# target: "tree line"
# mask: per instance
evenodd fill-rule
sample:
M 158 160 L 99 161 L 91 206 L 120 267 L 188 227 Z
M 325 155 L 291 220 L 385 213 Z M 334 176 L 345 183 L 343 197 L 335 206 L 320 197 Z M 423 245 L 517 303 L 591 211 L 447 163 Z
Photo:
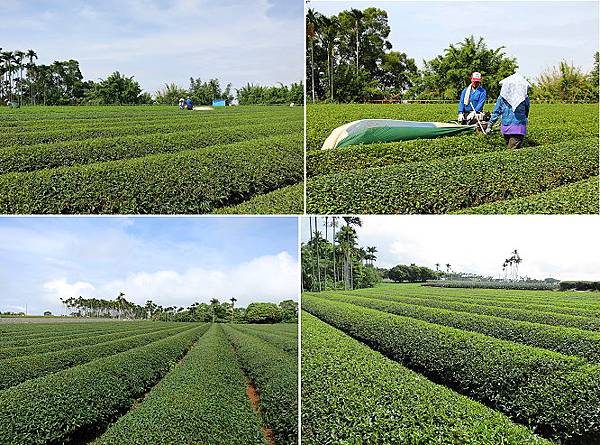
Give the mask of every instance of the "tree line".
M 122 292 L 115 299 L 89 298 L 79 297 L 60 300 L 71 316 L 97 318 L 131 319 L 184 322 L 205 322 L 222 323 L 226 322 L 243 323 L 277 323 L 281 322 L 292 323 L 297 322 L 298 303 L 292 300 L 284 300 L 278 304 L 257 302 L 249 304 L 246 308 L 234 306 L 237 300 L 234 296 L 227 302 L 221 302 L 216 298 L 212 298 L 209 303 L 203 303 L 195 302 L 188 307 L 166 306 L 159 305 L 151 300 L 147 300 L 143 306 L 127 300 Z
M 321 218 L 313 217 L 308 218 L 310 239 L 301 246 L 302 279 L 302 290 L 316 292 L 328 290 L 349 290 L 372 287 L 382 280 L 381 274 L 375 267 L 377 248 L 373 246 L 361 247 L 358 243 L 358 239 L 355 227 L 361 227 L 362 221 L 357 217 L 350 217 L 326 216 Z
M 402 100 L 412 99 L 429 100 L 458 100 L 473 70 L 481 72 L 485 78 L 483 82 L 489 97 L 496 98 L 499 94 L 500 88 L 499 81 L 515 72 L 518 68 L 517 60 L 506 55 L 504 47 L 490 48 L 482 37 L 468 36 L 458 43 L 449 45 L 441 54 L 430 60 L 423 60 L 423 69 L 418 69 L 413 58 L 408 57 L 406 53 L 392 50 L 392 45 L 387 39 L 391 30 L 386 11 L 378 8 L 367 8 L 363 10 L 353 8 L 328 17 L 310 8 L 306 13 L 306 63 L 308 100 L 334 102 L 362 102 L 381 99 Z M 532 85 L 530 97 L 541 100 L 598 102 L 599 66 L 599 53 L 595 52 L 593 70 L 588 73 L 564 61 L 540 74 L 537 79 L 528 79 Z
M 167 84 L 153 95 L 144 91 L 133 76 L 127 76 L 117 71 L 98 81 L 84 80 L 78 61 L 73 59 L 65 61 L 55 61 L 49 65 L 37 64 L 38 54 L 32 49 L 25 51 L 8 51 L 0 47 L 0 98 L 3 102 L 8 101 L 21 105 L 138 105 L 161 104 L 176 105 L 180 98 L 190 97 L 196 105 L 210 105 L 214 99 L 224 99 L 231 102 L 234 98 L 231 83 L 222 88 L 218 79 L 212 79 L 203 82 L 200 78 L 190 78 L 190 86 L 186 90 L 173 83 Z M 281 84 L 275 86 L 247 85 L 237 90 L 235 94 L 241 105 L 264 104 L 283 104 L 290 103 L 303 104 L 303 85 L 300 81 L 289 86 Z
M 190 97 L 194 104 L 209 105 L 216 99 L 221 99 L 230 102 L 237 98 L 239 105 L 273 105 L 293 104 L 303 105 L 304 89 L 302 82 L 293 83 L 289 86 L 280 83 L 274 86 L 262 86 L 249 83 L 243 87 L 235 90 L 235 98 L 232 90 L 232 86 L 228 83 L 223 89 L 218 79 L 213 79 L 203 82 L 199 79 L 190 78 L 190 85 L 188 89 L 180 87 L 174 83 L 168 84 L 155 93 L 156 102 L 160 104 L 176 105 L 180 98 Z

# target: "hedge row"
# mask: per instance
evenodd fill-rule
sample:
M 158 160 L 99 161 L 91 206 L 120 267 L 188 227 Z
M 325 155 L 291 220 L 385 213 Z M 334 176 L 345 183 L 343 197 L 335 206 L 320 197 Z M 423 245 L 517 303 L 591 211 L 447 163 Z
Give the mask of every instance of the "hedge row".
M 293 133 L 301 134 L 302 122 L 287 122 L 283 123 L 269 123 L 258 125 L 253 124 L 222 128 L 217 131 L 213 127 L 176 133 L 163 133 L 101 138 L 50 144 L 33 145 L 25 148 L 19 146 L 0 149 L 0 174 L 15 172 L 25 172 L 60 167 L 141 157 L 153 154 L 176 152 L 238 142 L 265 137 Z
M 149 333 L 141 334 L 97 344 L 38 354 L 0 360 L 0 389 L 5 389 L 23 382 L 49 374 L 103 357 L 134 348 L 174 335 L 188 328 L 190 326 L 180 326 L 180 327 Z
M 298 323 L 278 323 L 274 324 L 247 324 L 242 326 L 251 328 L 256 331 L 261 331 L 275 333 L 279 335 L 291 336 L 297 338 L 298 336 Z
M 52 120 L 91 119 L 95 120 L 99 118 L 114 117 L 126 119 L 127 118 L 154 116 L 214 116 L 219 115 L 225 117 L 237 114 L 269 114 L 286 112 L 302 114 L 303 107 L 259 106 L 252 106 L 217 108 L 207 113 L 181 111 L 175 106 L 87 106 L 81 107 L 65 106 L 39 108 L 23 108 L 12 111 L 6 108 L 0 108 L 1 125 L 10 125 L 14 122 L 22 123 L 28 121 Z
M 43 328 L 32 330 L 21 323 L 4 324 L 0 321 L 0 332 L 2 335 L 0 339 L 0 347 L 11 346 L 24 346 L 46 342 L 56 341 L 58 338 L 63 339 L 76 338 L 79 336 L 112 332 L 123 332 L 144 327 L 151 328 L 168 327 L 168 326 L 175 327 L 176 323 L 136 322 L 132 323 L 130 322 L 122 323 L 118 322 L 100 323 L 57 323 L 45 324 L 39 323 L 31 324 L 37 327 L 40 326 Z M 55 326 L 59 326 L 58 330 Z
M 113 321 L 103 322 L 72 322 L 58 323 L 54 322 L 32 323 L 8 322 L 0 321 L 0 333 L 4 335 L 13 335 L 21 337 L 32 335 L 41 335 L 63 333 L 79 333 L 87 330 L 92 331 L 97 331 L 109 328 L 115 328 L 122 327 L 126 329 L 130 328 L 133 324 L 141 324 L 145 323 L 150 326 L 157 323 L 153 322 L 138 321 L 132 322 L 117 322 Z
M 145 124 L 122 126 L 105 126 L 97 128 L 79 127 L 66 130 L 44 130 L 33 132 L 0 134 L 0 152 L 10 149 L 26 151 L 40 149 L 35 144 L 58 144 L 65 149 L 71 149 L 72 145 L 63 145 L 59 143 L 81 141 L 94 138 L 104 139 L 108 138 L 107 144 L 111 145 L 112 138 L 119 137 L 124 138 L 128 136 L 135 137 L 142 135 L 147 138 L 151 135 L 158 136 L 170 135 L 173 137 L 178 136 L 183 139 L 195 132 L 203 131 L 207 134 L 219 134 L 233 128 L 244 127 L 247 137 L 252 134 L 251 126 L 260 127 L 267 125 L 273 127 L 290 125 L 295 122 L 301 126 L 302 120 L 290 120 L 287 116 L 267 121 L 261 119 L 256 121 L 243 115 L 239 118 L 206 122 L 198 121 L 182 122 L 178 121 L 172 122 L 160 122 L 152 124 Z M 73 149 L 77 149 L 78 145 L 76 143 Z M 200 134 L 199 141 L 203 140 Z
M 455 137 L 446 137 L 433 140 L 429 139 L 420 139 L 411 141 L 353 146 L 333 149 L 307 151 L 307 156 L 306 160 L 308 177 L 324 175 L 352 170 L 386 166 L 390 165 L 446 158 L 505 150 L 503 141 L 487 137 L 471 137 L 457 136 Z
M 495 307 L 458 301 L 447 301 L 442 298 L 437 298 L 436 296 L 426 297 L 404 297 L 399 295 L 377 294 L 372 294 L 372 298 L 385 300 L 398 301 L 410 304 L 432 307 L 436 307 L 456 311 L 480 314 L 516 320 L 526 321 L 556 326 L 564 326 L 593 331 L 600 331 L 600 318 L 596 317 L 588 317 L 554 313 L 535 310 Z
M 236 325 L 235 329 L 244 333 L 255 336 L 265 341 L 294 356 L 297 356 L 298 350 L 298 337 L 280 333 L 272 330 L 258 329 L 254 326 L 250 325 Z
M 217 209 L 214 213 L 219 214 L 249 214 L 253 215 L 264 214 L 302 214 L 304 211 L 304 183 L 302 182 L 297 184 L 285 187 L 263 195 L 256 196 L 245 202 L 232 206 Z
M 254 413 L 250 401 L 247 396 L 245 378 L 238 365 L 235 355 L 223 333 L 221 325 L 213 325 L 185 357 L 181 363 L 150 391 L 143 403 L 115 422 L 93 445 L 129 444 L 134 445 L 159 445 L 177 442 L 184 444 L 220 444 L 224 445 L 259 444 L 265 443 L 259 419 Z
M 560 289 L 564 291 L 568 290 L 589 291 L 600 291 L 600 281 L 560 281 Z
M 449 445 L 550 444 L 524 427 L 513 423 L 504 415 L 442 386 L 437 384 L 385 357 L 319 320 L 310 314 L 302 312 L 302 415 L 303 441 L 304 445 L 378 443 L 414 445 L 439 443 Z
M 26 173 L 13 173 L 0 176 L 0 213 L 24 213 L 28 214 L 47 213 L 107 213 L 130 214 L 143 213 L 158 214 L 181 213 L 207 213 L 218 207 L 235 204 L 253 197 L 302 180 L 303 174 L 302 134 L 285 136 L 278 136 L 203 149 L 161 154 L 126 160 Z
M 326 296 L 331 299 L 407 317 L 414 318 L 437 324 L 480 333 L 497 338 L 555 351 L 564 354 L 583 358 L 592 362 L 600 362 L 600 332 L 585 331 L 573 328 L 546 325 L 535 323 L 453 311 L 445 309 L 425 307 L 403 303 L 352 296 L 335 293 L 328 293 L 324 295 L 322 293 L 318 296 Z
M 106 424 L 131 407 L 132 403 L 171 370 L 174 364 L 207 329 L 208 325 L 188 329 L 178 334 L 156 342 L 68 369 L 61 372 L 27 382 L 0 392 L 0 442 L 13 445 L 36 445 L 78 442 L 78 438 L 104 429 Z
M 312 178 L 307 181 L 307 212 L 315 213 L 444 213 L 489 202 L 534 194 L 572 182 L 581 180 L 598 173 L 598 138 L 588 138 L 545 146 L 424 162 L 418 162 L 371 169 L 357 170 Z
M 416 296 L 439 297 L 443 298 L 447 296 L 464 296 L 467 294 L 474 297 L 493 298 L 500 300 L 506 300 L 532 302 L 540 302 L 550 305 L 560 305 L 585 308 L 591 305 L 600 307 L 600 301 L 592 294 L 554 291 L 516 291 L 500 289 L 471 289 L 467 291 L 460 288 L 445 288 L 425 287 L 420 284 L 406 284 L 382 283 L 374 288 L 368 288 L 352 291 L 358 294 L 380 294 L 384 292 L 389 294 L 405 296 Z
M 448 302 L 455 302 L 473 304 L 484 306 L 500 307 L 512 308 L 522 310 L 547 312 L 552 313 L 572 315 L 586 317 L 600 317 L 600 308 L 588 307 L 569 307 L 565 304 L 548 304 L 544 301 L 538 302 L 530 302 L 522 300 L 518 301 L 510 300 L 501 300 L 493 297 L 462 295 L 464 296 L 442 296 L 422 295 L 415 298 L 422 298 L 428 300 L 433 298 Z
M 485 204 L 472 208 L 462 210 L 456 213 L 479 214 L 522 214 L 526 213 L 547 214 L 596 214 L 600 212 L 599 176 L 594 176 L 587 179 L 555 188 L 551 190 L 530 196 Z
M 34 133 L 40 133 L 44 131 L 54 133 L 60 138 L 58 134 L 58 129 L 68 132 L 76 130 L 99 130 L 104 128 L 117 129 L 124 129 L 128 127 L 134 127 L 139 128 L 148 126 L 167 125 L 172 127 L 196 125 L 200 127 L 210 125 L 220 126 L 243 122 L 262 122 L 295 118 L 302 120 L 302 114 L 278 113 L 252 114 L 247 115 L 239 113 L 226 116 L 219 114 L 185 113 L 173 115 L 168 114 L 146 115 L 124 119 L 120 117 L 99 117 L 95 119 L 74 119 L 56 121 L 52 120 L 43 120 L 19 122 L 17 126 L 3 127 L 6 136 L 10 136 L 20 134 L 29 136 Z
M 530 282 L 526 281 L 521 281 L 517 282 L 513 281 L 471 281 L 466 280 L 462 281 L 458 280 L 440 280 L 436 281 L 429 281 L 421 284 L 423 286 L 428 287 L 451 288 L 478 289 L 494 289 L 517 290 L 552 290 L 557 288 L 557 285 L 553 283 L 548 283 L 541 281 Z M 468 212 L 469 208 L 465 211 Z
M 75 338 L 54 337 L 52 341 L 42 339 L 37 342 L 32 342 L 26 346 L 14 346 L 10 347 L 0 344 L 0 360 L 8 358 L 58 351 L 78 347 L 97 344 L 145 333 L 163 330 L 158 326 L 151 328 L 140 328 L 126 331 L 89 333 L 81 334 Z
M 25 333 L 21 335 L 17 332 L 1 333 L 0 342 L 0 348 L 11 347 L 17 347 L 42 344 L 60 340 L 65 340 L 78 338 L 84 336 L 103 333 L 103 330 L 97 330 L 89 331 L 65 331 L 64 333 L 60 331 L 50 332 L 48 334 L 38 333 L 33 333 L 31 334 Z
M 278 445 L 284 445 L 297 444 L 298 427 L 298 402 L 297 398 L 298 386 L 298 367 L 297 358 L 254 336 L 239 331 L 229 326 L 225 326 L 225 332 L 229 340 L 233 345 L 241 367 L 257 387 L 260 398 L 260 405 L 263 421 L 274 433 L 275 441 Z
M 482 334 L 464 331 L 411 318 L 388 314 L 375 310 L 306 296 L 302 303 L 305 310 L 410 368 L 493 407 L 528 425 L 544 436 L 560 439 L 565 443 L 589 443 L 600 438 L 600 366 L 586 364 L 583 360 L 541 349 L 493 338 Z

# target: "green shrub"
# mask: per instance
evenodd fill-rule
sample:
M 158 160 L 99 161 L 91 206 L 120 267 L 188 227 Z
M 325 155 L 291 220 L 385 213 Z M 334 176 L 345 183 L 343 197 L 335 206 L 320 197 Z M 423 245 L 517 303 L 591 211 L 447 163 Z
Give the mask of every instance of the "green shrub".
M 303 311 L 302 316 L 302 436 L 304 445 L 381 443 L 412 445 L 437 443 L 451 445 L 477 444 L 481 445 L 518 444 L 528 445 L 549 443 L 521 426 L 515 424 L 506 416 L 440 385 L 434 383 L 376 352 Z
M 187 329 L 179 334 L 130 350 L 23 383 L 0 392 L 0 442 L 13 445 L 39 445 L 71 442 L 75 439 L 101 430 L 120 414 L 130 409 L 134 401 L 169 372 L 176 361 L 183 356 L 195 341 L 208 329 L 207 325 Z
M 600 281 L 560 281 L 560 289 L 563 291 L 567 290 L 588 291 L 600 291 Z
M 255 215 L 264 214 L 302 214 L 304 210 L 304 181 L 297 184 L 285 187 L 262 195 L 258 195 L 243 203 L 228 207 L 218 209 L 213 213 L 220 214 L 251 214 Z
M 255 336 L 267 342 L 292 355 L 297 357 L 298 349 L 298 339 L 297 335 L 290 335 L 281 333 L 276 330 L 272 329 L 273 325 L 240 325 L 235 325 L 235 329 L 244 333 Z
M 148 139 L 148 134 L 176 135 L 183 139 L 188 135 L 185 133 L 213 130 L 208 133 L 225 132 L 230 128 L 252 125 L 258 127 L 265 125 L 277 125 L 284 126 L 293 122 L 302 123 L 301 119 L 290 120 L 289 116 L 274 116 L 267 121 L 264 117 L 242 116 L 233 116 L 226 119 L 215 119 L 205 120 L 195 119 L 165 118 L 154 120 L 125 121 L 121 120 L 113 123 L 100 123 L 95 121 L 76 125 L 58 126 L 55 121 L 50 121 L 51 126 L 46 128 L 18 131 L 11 130 L 0 134 L 0 149 L 12 146 L 16 150 L 23 150 L 23 146 L 37 144 L 57 144 L 56 151 L 61 150 L 77 149 L 78 145 L 64 145 L 59 143 L 67 141 L 79 141 L 95 138 L 108 138 L 143 135 L 146 141 L 152 142 L 152 138 Z
M 329 174 L 352 170 L 379 167 L 404 163 L 424 161 L 505 150 L 504 143 L 497 138 L 465 136 L 439 138 L 435 140 L 421 139 L 409 141 L 354 146 L 332 149 L 307 151 L 307 176 L 309 177 Z
M 51 352 L 18 357 L 0 360 L 0 389 L 5 389 L 23 382 L 53 373 L 58 371 L 103 357 L 134 348 L 168 337 L 189 328 L 188 326 L 179 326 L 179 327 L 131 336 L 102 343 Z
M 283 445 L 292 445 L 297 444 L 298 427 L 298 371 L 297 358 L 254 336 L 243 333 L 227 325 L 225 331 L 236 352 L 241 367 L 257 387 L 260 398 L 260 405 L 264 424 L 271 428 L 275 436 L 275 443 Z
M 218 207 L 235 204 L 255 196 L 301 181 L 303 176 L 303 155 L 301 134 L 288 136 L 277 136 L 197 150 L 192 150 L 169 154 L 160 154 L 132 159 L 26 173 L 13 173 L 0 176 L 0 213 L 117 213 L 121 214 L 138 213 L 164 214 L 175 213 L 207 213 Z
M 26 148 L 19 146 L 0 149 L 0 174 L 15 172 L 24 172 L 61 167 L 141 157 L 154 154 L 185 151 L 226 144 L 264 137 L 300 132 L 302 122 L 292 122 L 282 123 L 269 123 L 258 125 L 244 125 L 218 129 L 208 128 L 175 133 L 162 133 L 91 139 L 50 144 L 33 145 Z
M 265 443 L 258 417 L 254 414 L 250 401 L 247 396 L 245 378 L 238 365 L 235 354 L 224 335 L 220 325 L 214 325 L 198 342 L 185 357 L 181 363 L 150 391 L 142 404 L 115 422 L 93 445 L 127 444 L 134 445 L 161 445 L 178 441 L 183 444 L 220 444 L 224 445 L 259 444 Z
M 534 194 L 597 174 L 598 170 L 598 138 L 588 138 L 541 147 L 532 147 L 511 151 L 459 157 L 428 162 L 411 163 L 379 168 L 356 170 L 308 179 L 307 184 L 307 212 L 315 213 L 444 213 L 489 202 Z
M 282 319 L 282 314 L 280 309 L 275 303 L 262 303 L 258 302 L 249 304 L 245 312 L 245 320 L 249 323 L 279 323 Z
M 462 210 L 456 213 L 485 214 L 529 214 L 533 213 L 540 214 L 596 214 L 600 213 L 599 204 L 599 179 L 597 175 L 587 179 L 555 188 L 538 194 L 504 201 L 494 202 Z
M 151 327 L 140 327 L 132 330 L 112 332 L 97 332 L 81 334 L 74 338 L 68 338 L 60 337 L 50 342 L 46 339 L 34 340 L 30 340 L 26 346 L 17 346 L 7 347 L 3 344 L 0 344 L 0 360 L 8 358 L 58 351 L 65 349 L 91 345 L 117 340 L 136 335 L 161 330 L 160 326 Z
M 600 366 L 586 364 L 583 360 L 546 350 L 497 339 L 484 335 L 435 324 L 416 319 L 383 313 L 376 310 L 305 296 L 302 301 L 303 309 L 410 368 L 508 414 L 541 434 L 570 443 L 589 443 L 600 436 Z
M 318 296 L 403 316 L 415 318 L 437 324 L 480 333 L 497 338 L 555 351 L 564 354 L 583 358 L 591 362 L 600 362 L 600 332 L 591 332 L 567 327 L 553 326 L 471 313 L 460 312 L 439 308 L 426 307 L 405 303 L 346 295 L 339 293 L 320 293 Z
M 456 311 L 481 314 L 486 315 L 557 326 L 566 326 L 585 330 L 600 331 L 600 318 L 594 315 L 586 316 L 574 315 L 544 311 L 539 308 L 532 310 L 523 308 L 522 305 L 518 307 L 504 307 L 488 306 L 477 301 L 469 301 L 465 299 L 440 298 L 439 296 L 417 296 L 411 297 L 386 293 L 369 294 L 370 297 L 384 300 L 397 301 L 405 303 L 423 306 L 436 307 Z
M 581 307 L 570 307 L 568 304 L 559 302 L 552 304 L 541 301 L 533 301 L 529 302 L 523 299 L 504 300 L 491 296 L 479 296 L 466 294 L 461 296 L 435 296 L 435 299 L 440 299 L 447 302 L 454 302 L 465 303 L 488 306 L 513 308 L 523 310 L 565 314 L 586 317 L 600 317 L 600 308 L 595 308 L 591 306 Z M 423 298 L 428 299 L 433 298 L 424 294 Z M 526 285 L 521 287 L 527 289 Z
M 474 289 L 478 288 L 485 289 L 501 289 L 524 290 L 552 290 L 557 288 L 557 285 L 553 283 L 548 283 L 541 281 L 485 281 L 463 280 L 439 280 L 435 281 L 429 281 L 422 284 L 424 286 L 430 287 L 451 288 L 457 288 Z

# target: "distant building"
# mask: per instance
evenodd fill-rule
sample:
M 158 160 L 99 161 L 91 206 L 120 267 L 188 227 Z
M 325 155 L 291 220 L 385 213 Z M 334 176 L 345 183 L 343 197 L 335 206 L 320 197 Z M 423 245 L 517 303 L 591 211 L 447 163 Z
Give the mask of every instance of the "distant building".
M 217 99 L 212 101 L 212 106 L 216 107 L 219 106 L 227 106 L 228 104 L 226 99 Z

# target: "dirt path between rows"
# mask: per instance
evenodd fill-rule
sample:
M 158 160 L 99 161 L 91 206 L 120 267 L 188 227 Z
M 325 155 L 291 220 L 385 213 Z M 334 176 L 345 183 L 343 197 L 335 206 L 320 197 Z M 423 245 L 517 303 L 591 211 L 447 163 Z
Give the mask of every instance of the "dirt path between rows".
M 246 389 L 246 393 L 251 402 L 253 409 L 255 413 L 260 414 L 260 397 L 258 393 L 257 389 L 253 382 L 246 376 L 246 383 L 247 387 Z M 275 441 L 275 437 L 272 430 L 266 426 L 264 424 L 261 428 L 263 434 L 266 440 L 269 445 L 276 445 Z

